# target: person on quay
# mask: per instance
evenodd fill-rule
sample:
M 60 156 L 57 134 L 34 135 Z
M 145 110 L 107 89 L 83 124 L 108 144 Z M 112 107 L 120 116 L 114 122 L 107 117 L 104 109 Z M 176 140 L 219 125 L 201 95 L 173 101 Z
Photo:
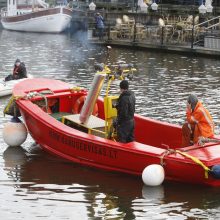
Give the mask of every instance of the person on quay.
M 186 116 L 186 123 L 183 125 L 182 130 L 182 146 L 184 147 L 192 145 L 200 142 L 198 142 L 200 138 L 212 138 L 214 135 L 214 125 L 213 120 L 209 112 L 198 99 L 196 95 L 192 94 L 190 94 L 187 101 Z
M 120 83 L 120 89 L 121 93 L 118 100 L 116 107 L 117 111 L 117 118 L 115 122 L 114 123 L 114 127 L 116 128 L 118 140 L 119 142 L 126 143 L 134 141 L 134 128 L 135 124 L 134 123 L 135 103 L 135 96 L 133 92 L 129 90 L 129 84 L 127 80 L 122 80 Z
M 24 63 L 19 60 L 21 59 L 16 59 L 14 66 L 13 73 L 14 74 L 11 74 L 6 77 L 5 76 L 5 81 L 15 80 L 25 78 L 27 78 L 27 73 L 26 68 Z
M 95 19 L 96 25 L 96 27 L 98 31 L 99 40 L 103 40 L 104 28 L 105 28 L 104 21 L 104 20 L 100 13 L 96 13 Z

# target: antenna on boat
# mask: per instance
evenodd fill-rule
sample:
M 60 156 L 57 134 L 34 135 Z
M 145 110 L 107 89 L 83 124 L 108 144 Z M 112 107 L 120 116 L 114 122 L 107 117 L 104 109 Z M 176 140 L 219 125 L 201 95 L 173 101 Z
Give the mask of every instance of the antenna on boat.
M 111 72 L 107 65 L 107 62 L 110 55 L 110 50 L 112 49 L 111 46 L 107 46 L 106 49 L 107 47 L 107 52 L 105 58 L 104 63 L 96 63 L 94 66 L 95 70 L 100 73 L 106 72 L 104 73 L 109 74 L 111 73 Z
M 104 64 L 106 64 L 108 59 L 110 55 L 110 52 L 112 48 L 111 46 L 107 46 L 107 53 L 106 58 Z

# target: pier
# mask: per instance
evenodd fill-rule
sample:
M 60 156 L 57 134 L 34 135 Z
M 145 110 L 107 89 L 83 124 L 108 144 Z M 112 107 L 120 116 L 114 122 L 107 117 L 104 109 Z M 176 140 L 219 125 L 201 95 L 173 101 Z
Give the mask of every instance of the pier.
M 173 12 L 175 7 L 171 7 L 173 10 L 166 8 L 162 10 L 166 13 L 148 11 L 148 13 L 145 13 L 139 10 L 135 11 L 126 12 L 110 11 L 112 12 L 100 11 L 105 21 L 104 41 L 99 41 L 98 36 L 98 31 L 95 27 L 94 20 L 94 16 L 95 12 L 88 11 L 88 38 L 90 43 L 104 44 L 108 44 L 126 47 L 156 50 L 163 52 L 187 53 L 193 55 L 201 55 L 219 57 L 220 53 L 220 17 L 219 8 L 217 7 L 213 13 L 200 14 L 197 8 L 190 9 L 185 7 L 181 8 L 181 10 Z

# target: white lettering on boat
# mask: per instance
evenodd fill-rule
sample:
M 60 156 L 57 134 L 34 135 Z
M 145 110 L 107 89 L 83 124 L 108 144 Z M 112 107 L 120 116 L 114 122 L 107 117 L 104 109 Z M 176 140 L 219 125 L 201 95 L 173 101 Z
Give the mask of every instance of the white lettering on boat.
M 49 136 L 56 141 L 74 148 L 77 150 L 83 151 L 96 154 L 101 156 L 108 157 L 114 159 L 118 158 L 117 157 L 117 150 L 108 148 L 103 146 L 97 145 L 96 145 L 93 143 L 83 141 L 75 139 L 74 138 L 63 135 L 51 130 L 49 130 Z

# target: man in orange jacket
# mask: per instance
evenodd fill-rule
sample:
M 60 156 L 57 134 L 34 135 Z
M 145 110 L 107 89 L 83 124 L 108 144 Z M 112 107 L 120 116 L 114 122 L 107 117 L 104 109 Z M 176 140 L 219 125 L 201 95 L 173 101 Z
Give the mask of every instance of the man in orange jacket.
M 198 143 L 200 137 L 210 138 L 214 136 L 214 124 L 211 116 L 207 109 L 205 108 L 195 95 L 191 94 L 188 98 L 187 104 L 186 115 L 186 120 L 187 122 L 183 125 L 182 130 L 182 145 L 183 147 L 190 146 L 190 145 Z

